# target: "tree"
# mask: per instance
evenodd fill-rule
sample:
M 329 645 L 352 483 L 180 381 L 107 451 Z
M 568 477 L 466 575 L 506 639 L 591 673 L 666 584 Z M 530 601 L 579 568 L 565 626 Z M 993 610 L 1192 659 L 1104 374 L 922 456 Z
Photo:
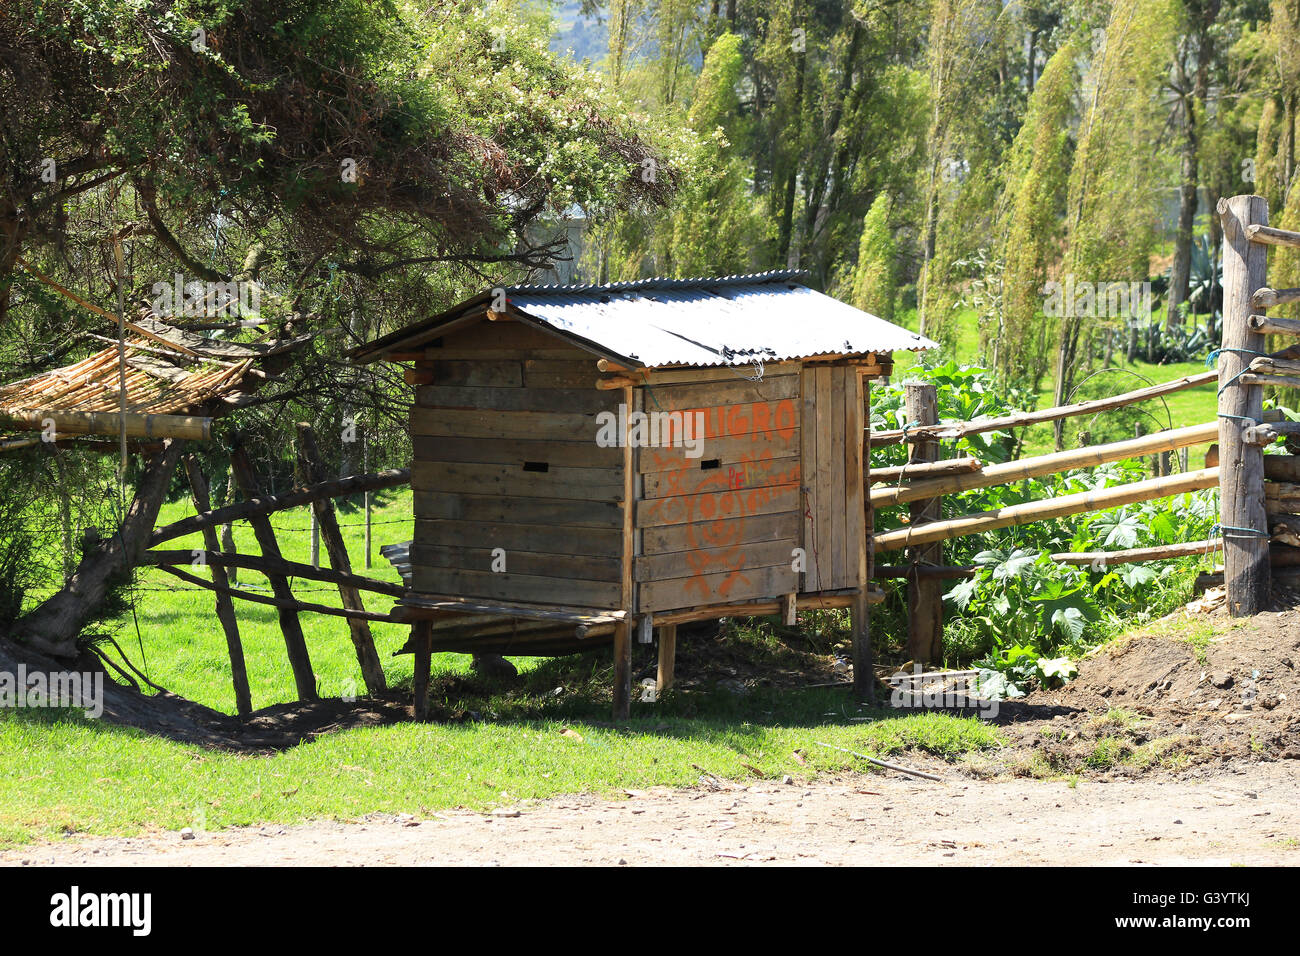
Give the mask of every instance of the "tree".
M 881 193 L 872 204 L 863 225 L 858 255 L 858 261 L 851 278 L 849 301 L 857 307 L 889 321 L 893 321 L 897 288 L 897 248 L 889 221 L 890 201 L 887 194 Z

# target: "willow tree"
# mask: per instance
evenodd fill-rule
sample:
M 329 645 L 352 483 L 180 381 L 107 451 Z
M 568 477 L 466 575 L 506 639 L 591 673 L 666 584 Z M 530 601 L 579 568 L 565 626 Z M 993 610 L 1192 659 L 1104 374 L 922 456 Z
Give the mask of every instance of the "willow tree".
M 1152 144 L 1157 143 L 1164 120 L 1159 91 L 1168 71 L 1178 19 L 1175 0 L 1112 0 L 1107 25 L 1099 34 L 1085 82 L 1086 107 L 1069 184 L 1067 219 L 1068 250 L 1063 279 L 1068 283 L 1144 282 L 1148 277 L 1150 256 L 1156 240 L 1160 193 L 1157 184 L 1167 180 L 1164 161 Z M 1083 357 L 1080 340 L 1097 329 L 1097 310 L 1066 297 L 1059 327 L 1055 403 L 1064 404 L 1072 392 Z M 1056 447 L 1063 447 L 1063 422 L 1056 422 Z
M 1043 313 L 1043 288 L 1060 256 L 1073 143 L 1071 133 L 1078 79 L 1077 70 L 1082 43 L 1076 39 L 1067 42 L 1048 60 L 1031 96 L 1025 121 L 1013 145 L 1007 164 L 1006 186 L 999 212 L 1005 270 L 1002 326 L 985 348 L 998 375 L 1006 382 L 1029 382 L 1036 392 L 1049 362 L 1052 325 Z
M 898 279 L 897 246 L 889 220 L 891 203 L 888 195 L 883 192 L 876 197 L 864 221 L 859 245 L 858 260 L 850 279 L 849 299 L 854 306 L 890 321 L 894 318 Z

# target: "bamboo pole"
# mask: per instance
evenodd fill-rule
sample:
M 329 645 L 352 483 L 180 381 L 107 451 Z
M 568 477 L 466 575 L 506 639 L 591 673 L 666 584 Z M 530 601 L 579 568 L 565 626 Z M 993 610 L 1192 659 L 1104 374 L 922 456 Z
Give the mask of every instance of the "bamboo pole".
M 1262 448 L 1252 442 L 1253 423 L 1262 422 L 1263 388 L 1239 381 L 1251 355 L 1264 352 L 1266 338 L 1251 320 L 1251 301 L 1254 291 L 1267 285 L 1267 250 L 1251 241 L 1253 227 L 1268 223 L 1268 203 L 1261 197 L 1244 195 L 1218 200 L 1217 211 L 1223 226 L 1223 340 L 1219 363 L 1220 384 L 1219 395 L 1221 494 L 1221 524 L 1225 534 L 1224 560 L 1228 610 L 1232 617 L 1251 616 L 1267 608 L 1270 589 L 1269 540 L 1263 490 L 1264 472 Z
M 905 485 L 871 489 L 870 498 L 873 507 L 881 507 L 1043 476 L 1151 454 L 1214 440 L 1219 436 L 1219 424 L 1213 422 L 1151 434 L 1133 439 L 1053 453 L 985 467 L 979 472 L 940 477 Z
M 1293 336 L 1300 335 L 1300 321 L 1259 314 L 1249 315 L 1246 321 L 1249 329 L 1262 334 L 1280 334 Z
M 876 535 L 873 540 L 877 551 L 891 551 L 917 544 L 950 539 L 976 533 L 1086 512 L 1103 510 L 1125 504 L 1161 498 L 1214 486 L 1219 481 L 1219 468 L 1209 468 L 1178 475 L 1149 479 L 1112 488 L 1073 494 L 1040 501 L 1029 502 L 932 523 L 920 528 L 904 528 Z
M 1052 421 L 1059 419 L 1110 410 L 1208 383 L 1217 380 L 1218 373 L 1209 371 L 1121 394 L 1113 397 L 1093 400 L 1031 412 L 1020 412 L 999 418 L 964 422 L 948 422 L 926 427 L 908 427 L 906 440 L 923 437 L 947 439 Z M 902 442 L 905 438 L 903 428 L 869 433 L 871 447 L 879 447 Z
M 984 466 L 981 460 L 971 457 L 942 460 L 926 463 L 899 465 L 870 470 L 868 484 L 926 479 L 940 476 L 978 471 Z
M 1114 551 L 1078 552 L 1055 553 L 1050 556 L 1052 560 L 1063 564 L 1096 566 L 1102 568 L 1116 564 L 1140 563 L 1216 552 L 1223 548 L 1223 538 L 1216 538 L 1207 540 Z
M 127 438 L 173 438 L 206 441 L 211 439 L 212 418 L 193 416 L 106 412 L 85 412 L 48 409 L 0 408 L 0 418 L 10 420 L 32 429 L 43 429 L 47 420 L 53 422 L 56 432 L 77 435 L 103 435 L 119 438 L 124 431 Z

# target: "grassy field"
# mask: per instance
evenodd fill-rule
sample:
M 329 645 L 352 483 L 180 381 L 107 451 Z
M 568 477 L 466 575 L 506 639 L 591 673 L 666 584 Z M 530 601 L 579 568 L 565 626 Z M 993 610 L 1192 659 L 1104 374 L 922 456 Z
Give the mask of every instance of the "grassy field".
M 564 659 L 515 658 L 522 680 L 513 686 L 469 677 L 467 656 L 444 654 L 435 656 L 432 701 L 436 710 L 461 712 L 461 720 L 347 730 L 274 755 L 238 755 L 183 745 L 63 712 L 0 711 L 0 846 L 79 833 L 128 835 L 152 829 L 209 829 L 262 822 L 290 823 L 316 818 L 350 819 L 374 811 L 424 813 L 452 807 L 486 808 L 523 799 L 575 792 L 617 793 L 621 788 L 695 784 L 704 772 L 722 778 L 810 776 L 817 772 L 866 765 L 849 755 L 817 746 L 816 740 L 874 755 L 914 749 L 949 757 L 999 744 L 995 731 L 977 721 L 927 713 L 901 717 L 861 710 L 839 689 L 756 690 L 741 697 L 717 687 L 671 694 L 658 704 L 634 704 L 633 719 L 619 728 L 608 723 L 611 655 L 603 651 Z M 232 714 L 234 707 L 224 636 L 213 613 L 212 594 L 154 569 L 142 569 L 132 592 L 136 607 L 109 624 L 120 647 L 159 684 L 178 694 Z M 292 700 L 295 693 L 274 608 L 236 602 L 255 708 Z M 344 620 L 320 615 L 301 616 L 322 696 L 355 694 L 360 677 Z M 375 577 L 399 579 L 377 553 L 378 544 L 410 538 L 410 492 L 387 495 L 375 514 Z M 409 686 L 411 658 L 391 656 L 406 638 L 405 628 L 371 625 L 391 686 Z M 274 516 L 283 551 L 292 560 L 309 561 L 308 514 L 302 509 Z M 363 536 L 359 512 L 340 514 L 355 569 L 363 569 Z M 338 593 L 303 580 L 295 590 L 308 600 L 337 605 Z M 258 552 L 249 528 L 235 526 L 239 550 Z M 160 523 L 185 515 L 184 501 L 166 506 Z M 265 578 L 246 571 L 239 586 L 265 589 Z M 198 534 L 169 547 L 202 547 Z M 386 611 L 392 599 L 374 597 L 372 608 Z

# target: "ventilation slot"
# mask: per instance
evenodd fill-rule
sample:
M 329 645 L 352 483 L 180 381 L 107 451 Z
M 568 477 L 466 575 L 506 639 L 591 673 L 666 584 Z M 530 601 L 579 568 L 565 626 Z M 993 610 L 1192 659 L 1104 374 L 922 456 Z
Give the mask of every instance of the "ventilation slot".
M 720 468 L 720 459 L 709 459 L 701 461 L 700 466 L 701 470 L 710 470 Z
M 549 471 L 549 466 L 548 462 L 540 461 L 525 461 L 523 464 L 523 470 L 526 472 L 532 472 L 545 473 Z

